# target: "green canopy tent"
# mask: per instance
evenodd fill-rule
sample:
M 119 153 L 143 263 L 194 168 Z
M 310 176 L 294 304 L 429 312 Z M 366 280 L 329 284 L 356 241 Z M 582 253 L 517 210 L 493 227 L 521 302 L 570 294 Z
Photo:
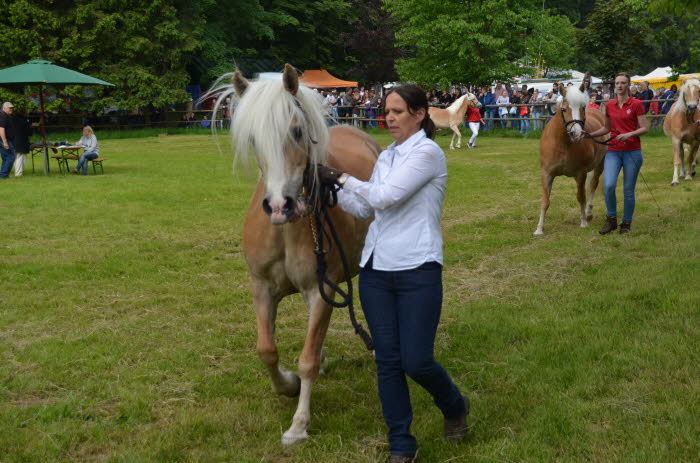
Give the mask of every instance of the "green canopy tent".
M 43 86 L 51 84 L 64 85 L 97 85 L 114 86 L 111 83 L 59 66 L 53 64 L 49 61 L 43 60 L 34 60 L 23 64 L 0 70 L 0 85 L 16 85 L 20 84 L 27 85 L 32 84 L 39 85 L 40 108 L 41 114 L 41 132 L 44 149 L 44 173 L 48 174 L 48 151 L 46 137 L 45 116 L 43 96 Z

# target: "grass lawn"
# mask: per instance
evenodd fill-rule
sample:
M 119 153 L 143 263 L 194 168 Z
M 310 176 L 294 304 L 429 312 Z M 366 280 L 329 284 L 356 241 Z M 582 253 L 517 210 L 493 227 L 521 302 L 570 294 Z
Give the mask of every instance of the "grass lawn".
M 0 462 L 106 461 L 111 462 L 383 462 L 387 452 L 372 357 L 353 333 L 345 311 L 336 311 L 327 340 L 329 367 L 314 389 L 309 442 L 286 450 L 278 443 L 294 412 L 296 400 L 273 395 L 265 370 L 255 354 L 255 322 L 240 243 L 244 216 L 253 185 L 252 177 L 232 172 L 232 159 L 225 136 L 216 141 L 209 135 L 172 135 L 161 137 L 100 140 L 106 175 L 60 176 L 54 163 L 51 175 L 31 174 L 1 182 L 0 305 Z M 412 384 L 415 432 L 422 462 L 691 462 L 700 456 L 700 240 L 700 178 L 671 189 L 672 149 L 666 137 L 644 138 L 645 164 L 637 188 L 637 209 L 631 235 L 597 235 L 605 213 L 601 191 L 596 198 L 594 225 L 580 230 L 574 180 L 557 178 L 543 237 L 532 237 L 539 214 L 540 187 L 537 139 L 479 137 L 477 149 L 448 151 L 449 182 L 443 220 L 445 243 L 445 300 L 435 355 L 473 402 L 469 441 L 456 447 L 441 440 L 442 417 L 426 392 Z M 277 323 L 282 364 L 294 368 L 305 330 L 305 309 L 299 295 L 283 301 Z M 382 147 L 391 142 L 387 135 L 375 134 Z M 446 149 L 450 137 L 441 134 L 437 140 Z

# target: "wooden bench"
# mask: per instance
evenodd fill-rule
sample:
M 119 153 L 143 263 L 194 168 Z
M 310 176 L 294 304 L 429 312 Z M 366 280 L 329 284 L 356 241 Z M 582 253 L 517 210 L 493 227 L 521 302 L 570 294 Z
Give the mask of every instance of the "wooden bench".
M 67 174 L 71 171 L 67 160 L 79 160 L 78 156 L 72 155 L 53 155 L 52 158 L 56 159 L 59 167 L 59 170 L 62 174 L 64 166 Z
M 101 173 L 104 174 L 103 165 L 103 161 L 107 159 L 107 158 L 98 157 L 89 161 L 91 162 L 93 167 L 93 171 L 95 175 L 97 174 L 96 170 L 96 166 L 99 166 L 101 170 Z

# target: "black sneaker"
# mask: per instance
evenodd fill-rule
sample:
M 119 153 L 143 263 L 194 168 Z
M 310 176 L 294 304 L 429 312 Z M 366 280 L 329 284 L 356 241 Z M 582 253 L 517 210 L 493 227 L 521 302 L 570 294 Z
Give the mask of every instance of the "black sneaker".
M 607 216 L 606 221 L 603 226 L 598 232 L 602 235 L 607 234 L 616 229 L 617 229 L 617 219 L 618 218 L 614 217 Z
M 619 233 L 621 234 L 625 234 L 630 233 L 631 229 L 631 223 L 629 222 L 623 222 L 620 224 L 620 228 Z

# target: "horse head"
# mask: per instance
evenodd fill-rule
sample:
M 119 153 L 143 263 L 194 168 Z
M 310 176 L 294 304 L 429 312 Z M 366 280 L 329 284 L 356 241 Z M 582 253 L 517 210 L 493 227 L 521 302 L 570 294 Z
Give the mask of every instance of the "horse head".
M 245 158 L 252 146 L 264 182 L 265 192 L 262 207 L 272 224 L 282 225 L 303 212 L 305 204 L 299 199 L 307 167 L 325 163 L 327 155 L 328 131 L 322 113 L 322 99 L 317 92 L 300 85 L 296 70 L 286 63 L 281 80 L 260 79 L 248 82 L 238 70 L 232 75 L 233 88 L 239 99 L 236 105 L 232 120 L 232 135 L 236 148 L 237 157 Z M 315 169 L 309 174 L 315 177 Z
M 475 107 L 480 108 L 482 107 L 482 105 L 474 94 L 467 92 L 467 99 L 470 104 Z
M 685 107 L 685 112 L 689 115 L 694 115 L 697 109 L 700 98 L 700 80 L 693 78 L 685 81 L 679 93 L 678 103 L 681 108 Z
M 566 132 L 571 140 L 578 140 L 584 131 L 585 121 L 585 113 L 588 102 L 588 96 L 583 90 L 583 84 L 580 88 L 572 87 L 566 88 L 560 84 L 560 97 L 557 101 Z

